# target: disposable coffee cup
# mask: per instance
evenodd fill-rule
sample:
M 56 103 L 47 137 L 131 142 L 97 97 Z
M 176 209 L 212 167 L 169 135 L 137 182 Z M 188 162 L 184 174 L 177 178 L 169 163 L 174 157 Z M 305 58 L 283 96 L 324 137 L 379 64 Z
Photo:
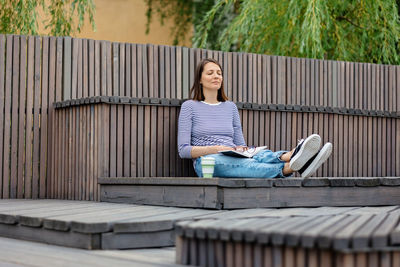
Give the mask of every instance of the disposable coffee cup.
M 215 163 L 215 159 L 211 157 L 202 157 L 201 160 L 202 169 L 203 177 L 206 178 L 212 178 L 213 176 Z

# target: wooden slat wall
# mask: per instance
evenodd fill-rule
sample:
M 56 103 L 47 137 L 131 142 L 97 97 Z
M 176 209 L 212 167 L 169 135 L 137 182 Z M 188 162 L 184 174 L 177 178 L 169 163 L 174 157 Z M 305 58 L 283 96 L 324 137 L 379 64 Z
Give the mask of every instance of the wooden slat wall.
M 195 176 L 191 160 L 183 160 L 178 157 L 176 146 L 177 122 L 180 108 L 176 106 L 124 104 L 107 104 L 103 103 L 55 109 L 55 137 L 52 146 L 58 148 L 51 165 L 58 170 L 51 178 L 50 184 L 58 184 L 49 197 L 56 198 L 68 198 L 84 200 L 98 200 L 97 177 L 188 177 Z M 393 128 L 399 129 L 400 119 L 394 118 L 359 116 L 313 112 L 300 112 L 253 110 L 241 109 L 240 113 L 246 138 L 248 145 L 267 145 L 273 150 L 286 150 L 295 146 L 298 139 L 315 132 L 319 132 L 324 143 L 329 141 L 334 144 L 333 154 L 323 166 L 317 171 L 316 176 L 362 177 L 371 176 L 400 176 L 396 162 L 400 154 L 400 138 Z M 380 125 L 366 135 L 364 128 L 359 125 Z M 80 129 L 78 134 L 74 134 L 77 127 Z M 79 172 L 68 172 L 77 168 Z M 72 148 L 79 150 L 78 155 Z
M 54 110 L 52 104 L 56 101 L 99 95 L 137 97 L 152 97 L 185 99 L 189 97 L 189 87 L 193 83 L 195 66 L 202 58 L 212 57 L 220 61 L 224 69 L 225 89 L 230 99 L 235 102 L 324 106 L 389 111 L 400 111 L 400 67 L 365 63 L 340 62 L 242 53 L 222 52 L 171 46 L 115 43 L 66 37 L 43 37 L 0 35 L 0 111 L 0 172 L 0 198 L 33 198 L 56 197 L 68 188 L 77 186 L 72 179 L 68 182 L 55 180 L 55 176 L 69 177 L 74 173 L 83 175 L 78 179 L 88 179 L 83 170 L 71 170 L 68 166 L 73 166 L 69 158 L 55 167 L 47 158 L 63 160 L 60 153 L 74 152 L 80 158 L 82 148 L 76 144 L 67 144 L 63 147 L 51 147 L 52 142 L 81 133 L 83 129 L 99 127 L 94 120 L 84 124 L 77 119 L 90 114 L 92 110 L 64 112 L 63 121 L 54 121 Z M 328 132 L 323 134 L 324 139 L 335 142 L 335 152 L 345 149 L 350 150 L 346 158 L 333 157 L 327 168 L 322 171 L 324 175 L 351 175 L 350 167 L 354 174 L 367 176 L 385 174 L 394 169 L 399 173 L 400 167 L 395 161 L 400 156 L 400 127 L 395 119 L 354 118 L 325 114 L 310 118 L 300 114 L 285 114 L 243 111 L 245 136 L 250 144 L 265 143 L 274 149 L 294 144 L 297 138 L 311 132 L 311 127 L 318 127 L 319 132 L 334 127 L 353 138 L 348 138 Z M 188 168 L 187 162 L 176 161 L 175 121 L 179 111 L 165 107 L 161 110 L 139 106 L 133 109 L 124 108 L 106 118 L 118 127 L 110 129 L 109 136 L 123 136 L 123 142 L 116 138 L 116 155 L 124 158 L 124 162 L 114 159 L 109 162 L 109 172 L 133 173 L 137 176 L 150 175 L 154 173 L 175 176 L 175 168 Z M 161 147 L 162 143 L 145 144 L 146 139 L 154 137 L 155 132 L 146 128 L 135 133 L 119 129 L 118 124 L 130 122 L 141 127 L 163 129 L 163 143 L 169 140 L 171 146 L 163 150 L 163 167 L 158 166 L 161 156 L 151 162 L 145 161 L 156 147 Z M 127 151 L 123 144 L 134 138 L 140 152 Z M 57 136 L 54 131 L 54 127 L 62 122 L 67 132 Z M 89 149 L 102 140 L 81 141 Z M 287 126 L 268 130 L 272 121 Z M 94 155 L 80 160 L 89 164 L 96 162 Z M 96 197 L 82 188 L 82 196 Z M 341 173 L 336 167 L 341 164 L 346 165 Z M 377 138 L 381 140 L 380 144 L 369 145 Z M 379 168 L 373 168 L 371 163 L 379 164 Z M 357 154 L 367 155 L 362 157 L 350 157 Z M 286 135 L 284 139 L 278 139 L 281 134 Z M 143 153 L 145 158 L 139 157 L 137 153 Z M 165 156 L 172 154 L 168 161 Z

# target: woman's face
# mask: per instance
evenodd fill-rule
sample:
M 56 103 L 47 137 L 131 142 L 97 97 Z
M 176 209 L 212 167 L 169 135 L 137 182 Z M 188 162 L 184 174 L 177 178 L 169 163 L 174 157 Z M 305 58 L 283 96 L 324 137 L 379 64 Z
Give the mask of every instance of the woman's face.
M 200 83 L 202 84 L 203 88 L 203 89 L 210 90 L 217 90 L 221 88 L 222 81 L 223 79 L 222 75 L 222 71 L 218 65 L 214 63 L 210 62 L 203 66 L 204 67 L 201 78 Z

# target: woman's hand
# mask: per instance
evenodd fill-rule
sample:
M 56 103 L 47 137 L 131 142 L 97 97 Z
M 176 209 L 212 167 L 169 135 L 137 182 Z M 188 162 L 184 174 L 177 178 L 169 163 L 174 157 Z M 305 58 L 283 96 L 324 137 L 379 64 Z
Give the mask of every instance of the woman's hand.
M 237 146 L 233 149 L 240 152 L 244 152 L 244 151 L 248 150 L 248 147 L 246 146 Z

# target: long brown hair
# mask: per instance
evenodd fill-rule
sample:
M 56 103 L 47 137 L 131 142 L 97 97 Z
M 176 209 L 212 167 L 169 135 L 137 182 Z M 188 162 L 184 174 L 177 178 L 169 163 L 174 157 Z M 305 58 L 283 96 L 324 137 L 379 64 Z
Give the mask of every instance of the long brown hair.
M 195 100 L 200 101 L 204 101 L 205 99 L 203 92 L 203 88 L 200 82 L 204 68 L 204 66 L 208 63 L 213 63 L 219 66 L 219 69 L 220 67 L 222 74 L 223 72 L 222 68 L 218 61 L 215 60 L 210 58 L 206 58 L 199 62 L 196 69 L 195 74 L 194 84 L 190 90 L 190 96 L 192 96 L 192 99 Z M 225 102 L 228 99 L 224 92 L 224 83 L 222 78 L 221 88 L 218 91 L 217 100 L 221 102 Z

